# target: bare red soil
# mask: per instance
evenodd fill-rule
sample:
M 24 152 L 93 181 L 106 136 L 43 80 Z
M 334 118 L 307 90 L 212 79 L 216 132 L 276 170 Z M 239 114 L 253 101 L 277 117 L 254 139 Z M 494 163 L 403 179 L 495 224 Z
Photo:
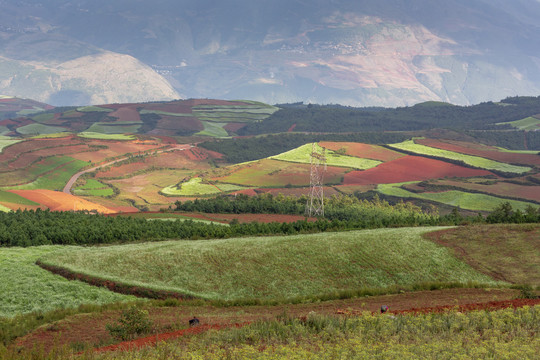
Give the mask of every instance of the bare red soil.
M 377 160 L 385 162 L 394 160 L 405 156 L 406 155 L 377 145 L 365 144 L 361 143 L 341 142 L 319 142 L 320 146 L 324 147 L 331 150 L 336 151 L 342 149 L 342 148 L 346 150 L 346 155 L 362 158 Z
M 214 221 L 224 223 L 228 223 L 235 219 L 242 223 L 248 223 L 256 221 L 262 223 L 280 222 L 284 222 L 288 223 L 303 220 L 306 218 L 301 215 L 294 215 L 272 214 L 221 214 L 199 213 L 181 213 L 182 215 L 204 220 Z M 308 221 L 316 221 L 316 218 L 308 218 Z
M 223 126 L 224 131 L 225 130 L 229 133 L 235 133 L 240 129 L 246 126 L 248 124 L 244 123 L 229 123 Z
M 182 131 L 195 132 L 202 131 L 204 128 L 203 124 L 195 117 L 181 117 L 161 115 L 161 119 L 157 123 L 156 128 L 159 129 L 171 130 Z
M 416 143 L 432 147 L 456 152 L 471 155 L 482 157 L 502 162 L 516 164 L 522 164 L 540 166 L 540 156 L 532 154 L 524 154 L 507 152 L 503 152 L 495 148 L 484 145 L 452 140 L 422 139 L 415 139 Z
M 419 181 L 438 178 L 449 177 L 473 177 L 477 176 L 494 175 L 490 172 L 485 170 L 473 169 L 448 163 L 438 160 L 415 156 L 409 155 L 398 159 L 381 164 L 374 168 L 363 171 L 354 171 L 345 175 L 344 184 L 349 185 L 357 184 L 361 185 L 370 184 L 379 184 L 394 183 L 410 181 Z
M 113 211 L 105 207 L 77 197 L 72 195 L 61 192 L 49 190 L 8 190 L 27 199 L 40 204 L 54 211 L 92 210 L 96 210 L 100 213 L 111 213 Z

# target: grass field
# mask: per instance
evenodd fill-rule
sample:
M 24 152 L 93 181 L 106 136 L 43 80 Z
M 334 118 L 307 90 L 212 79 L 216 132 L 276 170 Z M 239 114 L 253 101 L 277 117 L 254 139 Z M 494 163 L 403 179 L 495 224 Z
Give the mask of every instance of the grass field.
M 506 199 L 484 194 L 470 193 L 462 191 L 453 190 L 434 193 L 433 192 L 417 193 L 408 191 L 400 187 L 403 183 L 395 184 L 378 184 L 377 191 L 384 195 L 393 196 L 404 198 L 415 198 L 433 201 L 453 206 L 458 206 L 463 209 L 477 211 L 492 211 L 505 202 L 509 202 L 514 209 L 519 209 L 523 211 L 530 205 L 537 207 L 539 206 L 528 202 Z
M 499 125 L 510 125 L 515 128 L 520 129 L 518 130 L 532 131 L 540 129 L 540 119 L 538 119 L 534 117 L 527 117 L 527 118 L 510 122 L 498 123 L 496 124 Z
M 85 131 L 86 132 L 81 132 L 76 135 L 83 138 L 95 139 L 110 140 L 134 140 L 136 136 L 132 135 L 120 134 L 106 134 L 97 132 L 93 132 Z
M 102 288 L 94 287 L 78 281 L 69 281 L 40 268 L 34 263 L 38 258 L 44 255 L 53 253 L 63 248 L 59 246 L 43 246 L 27 248 L 0 248 L 0 317 L 9 317 L 19 314 L 33 312 L 45 312 L 61 308 L 76 307 L 81 304 L 90 303 L 99 304 L 115 302 L 126 300 L 134 300 L 133 297 L 117 294 Z
M 259 299 L 268 300 L 320 295 L 348 289 L 373 288 L 382 288 L 394 285 L 408 285 L 433 281 L 494 283 L 492 279 L 475 271 L 469 266 L 453 257 L 450 251 L 422 238 L 422 234 L 439 228 L 398 228 L 293 236 L 242 238 L 222 240 L 188 241 L 175 241 L 94 248 L 70 249 L 42 257 L 43 262 L 68 268 L 74 271 L 138 286 L 175 291 L 208 299 Z
M 216 137 L 227 137 L 228 135 L 227 131 L 222 128 L 228 123 L 217 122 L 201 121 L 205 129 L 201 131 L 194 135 L 200 135 Z
M 85 107 L 81 107 L 77 108 L 77 111 L 82 112 L 111 112 L 114 110 L 97 106 L 83 106 Z
M 540 324 L 537 320 L 540 315 L 540 305 L 515 309 L 465 312 L 454 311 L 435 314 L 378 315 L 367 312 L 361 315 L 346 317 L 323 315 L 312 313 L 302 319 L 295 319 L 284 314 L 280 317 L 265 321 L 261 321 L 238 328 L 234 327 L 206 332 L 199 335 L 188 336 L 140 349 L 110 352 L 92 356 L 91 359 L 125 359 L 133 360 L 170 358 L 179 359 L 246 359 L 255 360 L 288 359 L 294 360 L 307 359 L 313 360 L 344 359 L 353 360 L 370 359 L 403 360 L 439 359 L 443 360 L 458 359 L 537 359 L 540 346 Z
M 499 224 L 487 226 L 474 226 L 460 227 L 442 232 L 429 234 L 427 237 L 454 250 L 456 255 L 478 270 L 495 278 L 518 284 L 540 285 L 540 224 L 535 224 Z
M 86 166 L 88 166 L 87 162 L 74 159 L 70 157 L 65 156 L 61 157 L 50 158 L 50 160 L 33 170 L 31 175 L 37 179 L 27 184 L 9 187 L 11 189 L 37 189 L 62 190 L 65 185 L 72 176 Z
M 18 127 L 16 131 L 20 134 L 25 135 L 53 134 L 58 133 L 65 132 L 67 129 L 63 127 L 44 125 L 45 124 L 33 123 L 35 124 L 30 124 L 22 127 Z
M 202 179 L 198 177 L 194 177 L 186 182 L 182 183 L 179 190 L 175 185 L 169 186 L 161 190 L 163 194 L 175 196 L 186 196 L 209 195 L 219 193 L 221 192 L 216 186 L 202 183 Z
M 3 149 L 9 146 L 17 143 L 23 141 L 19 139 L 15 139 L 4 137 L 0 137 L 0 151 L 1 153 Z
M 382 163 L 379 161 L 359 158 L 345 155 L 341 155 L 331 150 L 326 150 L 326 162 L 328 166 L 346 167 L 356 169 L 370 169 Z M 304 163 L 310 163 L 311 161 L 312 144 L 306 144 L 297 148 L 269 158 L 270 159 L 293 162 Z M 321 152 L 322 148 L 318 145 L 316 145 L 316 151 Z
M 0 190 L 0 202 L 5 202 L 24 205 L 40 205 L 37 203 L 29 200 L 21 196 L 11 192 Z
M 480 157 L 468 155 L 446 150 L 439 149 L 418 144 L 415 143 L 414 140 L 408 140 L 403 142 L 389 145 L 391 147 L 395 149 L 408 151 L 417 154 L 432 156 L 453 160 L 461 161 L 470 166 L 483 169 L 499 171 L 503 172 L 521 174 L 530 171 L 530 167 L 517 166 L 495 161 Z
M 139 123 L 123 123 L 120 125 L 116 125 L 119 123 L 93 123 L 85 132 L 95 133 L 112 134 L 117 134 L 136 133 L 139 128 L 140 128 L 141 124 Z
M 76 195 L 89 196 L 108 196 L 114 193 L 113 189 L 98 181 L 94 179 L 87 179 L 85 185 L 73 189 L 73 193 Z

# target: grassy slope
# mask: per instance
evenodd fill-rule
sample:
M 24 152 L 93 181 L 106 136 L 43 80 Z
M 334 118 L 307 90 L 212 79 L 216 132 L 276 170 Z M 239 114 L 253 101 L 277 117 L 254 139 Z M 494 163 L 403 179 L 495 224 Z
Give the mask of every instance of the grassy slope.
M 239 238 L 235 239 L 195 241 L 176 241 L 96 248 L 72 249 L 43 258 L 43 262 L 70 268 L 74 271 L 141 286 L 173 290 L 210 299 L 278 299 L 325 294 L 341 290 L 369 287 L 385 287 L 397 284 L 408 285 L 426 281 L 491 282 L 490 278 L 476 272 L 450 255 L 450 251 L 422 238 L 423 233 L 438 228 L 400 228 L 278 237 Z
M 57 246 L 41 246 L 43 247 L 20 248 L 0 248 L 0 317 L 9 317 L 20 313 L 37 312 L 44 312 L 60 308 L 75 307 L 85 303 L 101 304 L 126 300 L 134 300 L 134 297 L 117 294 L 102 288 L 97 288 L 78 281 L 69 281 L 40 268 L 34 263 L 40 256 L 53 253 L 63 247 Z
M 489 226 L 475 226 L 461 227 L 436 234 L 429 234 L 428 237 L 454 249 L 457 255 L 477 269 L 496 278 L 503 279 L 508 282 L 540 286 L 540 224 L 506 225 L 498 224 Z

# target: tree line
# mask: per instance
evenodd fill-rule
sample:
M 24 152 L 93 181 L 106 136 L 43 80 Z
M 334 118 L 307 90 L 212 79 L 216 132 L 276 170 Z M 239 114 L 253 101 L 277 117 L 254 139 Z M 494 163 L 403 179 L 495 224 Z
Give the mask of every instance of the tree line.
M 281 106 L 280 110 L 276 112 L 261 122 L 251 123 L 239 130 L 238 135 L 253 135 L 286 132 L 294 126 L 294 132 L 349 132 L 368 131 L 372 132 L 389 131 L 415 131 L 436 128 L 447 128 L 459 130 L 482 130 L 505 129 L 495 123 L 508 122 L 523 119 L 540 113 L 540 97 L 511 97 L 503 100 L 499 103 L 487 102 L 471 106 L 460 106 L 443 103 L 429 102 L 418 104 L 410 107 L 392 108 L 358 108 L 339 106 L 313 105 L 303 106 Z

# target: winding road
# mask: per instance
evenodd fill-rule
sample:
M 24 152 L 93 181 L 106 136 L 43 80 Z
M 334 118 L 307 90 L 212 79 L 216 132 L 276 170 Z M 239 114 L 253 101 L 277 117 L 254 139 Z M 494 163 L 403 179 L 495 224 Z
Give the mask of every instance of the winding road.
M 65 186 L 63 190 L 64 193 L 71 194 L 71 189 L 73 185 L 78 179 L 82 175 L 96 170 L 125 160 L 129 158 L 128 156 L 110 162 L 93 167 L 79 172 L 73 175 L 69 180 Z M 166 149 L 159 150 L 155 153 L 160 153 L 173 151 L 178 150 L 186 150 L 195 147 L 191 144 L 184 144 L 180 145 L 175 145 L 171 147 Z

